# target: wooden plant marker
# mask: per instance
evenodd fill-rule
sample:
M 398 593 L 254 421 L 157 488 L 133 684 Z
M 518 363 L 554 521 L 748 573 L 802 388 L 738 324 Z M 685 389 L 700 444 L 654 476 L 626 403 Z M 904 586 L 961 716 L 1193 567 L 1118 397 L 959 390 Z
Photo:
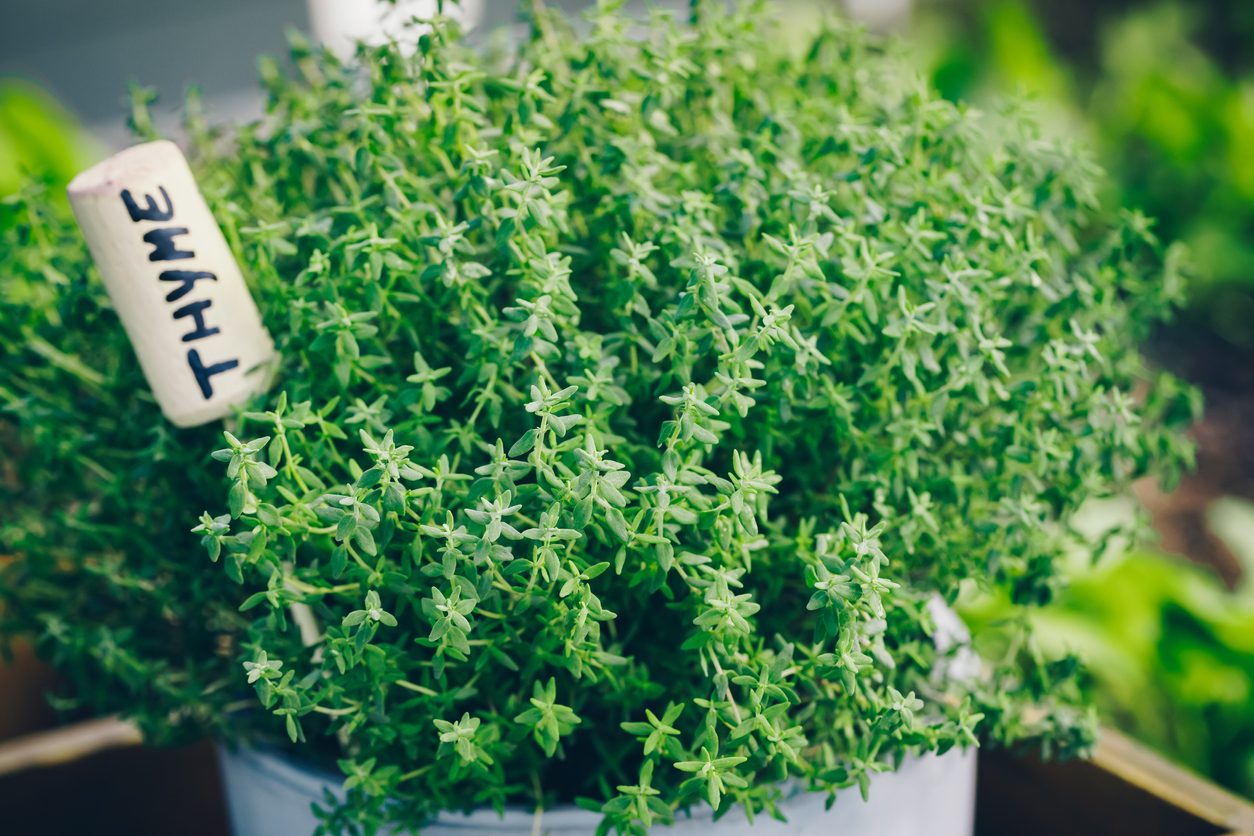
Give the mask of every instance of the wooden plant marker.
M 267 386 L 276 356 L 274 346 L 225 239 L 198 188 L 184 156 L 174 142 L 158 141 L 131 147 L 79 174 L 67 187 L 70 204 L 161 411 L 175 426 L 190 427 L 223 417 Z

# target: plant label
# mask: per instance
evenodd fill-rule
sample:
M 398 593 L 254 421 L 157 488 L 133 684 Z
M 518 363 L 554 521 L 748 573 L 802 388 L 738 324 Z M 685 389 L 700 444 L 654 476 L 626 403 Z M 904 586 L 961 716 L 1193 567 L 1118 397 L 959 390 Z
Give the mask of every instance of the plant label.
M 184 156 L 174 142 L 160 141 L 133 146 L 79 174 L 68 186 L 69 201 L 107 289 L 163 414 L 175 425 L 190 428 L 224 416 L 267 385 L 276 358 L 274 346 L 225 239 L 200 192 Z

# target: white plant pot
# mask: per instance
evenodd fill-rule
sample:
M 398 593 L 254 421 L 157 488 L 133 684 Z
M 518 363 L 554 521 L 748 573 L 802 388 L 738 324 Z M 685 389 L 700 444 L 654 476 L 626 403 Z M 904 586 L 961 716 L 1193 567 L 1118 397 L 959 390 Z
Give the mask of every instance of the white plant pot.
M 873 774 L 868 801 L 864 803 L 856 786 L 840 792 L 830 812 L 824 809 L 826 794 L 799 792 L 779 806 L 789 820 L 785 823 L 761 814 L 751 826 L 742 812 L 734 810 L 715 823 L 709 806 L 697 807 L 690 818 L 680 812 L 673 827 L 655 826 L 657 836 L 829 836 L 971 836 L 973 831 L 977 757 L 974 749 L 954 749 L 942 756 L 929 755 L 906 759 L 898 772 Z M 342 797 L 342 777 L 321 772 L 279 754 L 247 749 L 232 752 L 219 745 L 218 756 L 234 836 L 310 836 L 318 824 L 310 804 L 322 804 L 324 787 Z M 532 836 L 536 817 L 522 808 L 510 808 L 501 816 L 491 809 L 480 809 L 469 815 L 445 812 L 421 832 L 425 836 Z M 593 836 L 602 816 L 571 805 L 562 805 L 543 813 L 539 833 L 555 836 Z

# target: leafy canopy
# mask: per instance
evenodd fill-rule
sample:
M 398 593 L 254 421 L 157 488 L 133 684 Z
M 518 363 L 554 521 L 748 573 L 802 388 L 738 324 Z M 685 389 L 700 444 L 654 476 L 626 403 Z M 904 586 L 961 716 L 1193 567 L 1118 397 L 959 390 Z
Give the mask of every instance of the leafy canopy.
M 977 675 L 952 676 L 954 642 L 934 639 L 934 596 L 953 602 L 964 582 L 1006 590 L 1021 605 L 1049 601 L 1071 514 L 1087 497 L 1119 490 L 1146 472 L 1174 478 L 1191 453 L 1180 432 L 1197 409 L 1190 392 L 1144 367 L 1134 347 L 1178 293 L 1177 252 L 1161 247 L 1140 215 L 1094 223 L 1096 171 L 1077 151 L 1043 139 L 1022 111 L 989 119 L 936 98 L 894 55 L 830 21 L 797 57 L 773 49 L 763 10 L 698 4 L 689 25 L 655 11 L 643 39 L 609 1 L 592 12 L 586 38 L 542 10 L 517 55 L 479 54 L 461 46 L 452 23 L 438 18 L 412 48 L 362 48 L 351 67 L 294 40 L 292 75 L 263 62 L 267 117 L 223 135 L 190 112 L 198 177 L 250 281 L 284 361 L 274 389 L 220 429 L 177 430 L 160 420 L 77 236 L 32 188 L 4 206 L 2 366 L 7 506 L 3 630 L 32 630 L 76 684 L 62 705 L 128 711 L 154 740 L 174 741 L 210 729 L 236 738 L 284 741 L 307 756 L 339 759 L 350 800 L 325 812 L 327 832 L 394 821 L 415 826 L 439 809 L 576 799 L 623 833 L 638 833 L 694 802 L 774 814 L 785 777 L 830 794 L 892 767 L 902 756 L 976 742 L 1044 740 L 1048 752 L 1079 753 L 1093 742 L 1093 716 L 1077 699 L 1073 660 L 1043 664 L 1024 633 Z

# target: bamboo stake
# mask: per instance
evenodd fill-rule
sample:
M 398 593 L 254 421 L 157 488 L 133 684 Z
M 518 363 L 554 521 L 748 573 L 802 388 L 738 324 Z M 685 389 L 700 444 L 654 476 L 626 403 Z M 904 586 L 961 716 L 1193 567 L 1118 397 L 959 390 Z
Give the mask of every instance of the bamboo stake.
M 69 762 L 107 749 L 140 744 L 142 740 L 139 732 L 133 723 L 113 717 L 106 717 L 29 735 L 0 743 L 0 775 L 12 774 L 26 769 Z
M 1195 816 L 1237 834 L 1254 834 L 1254 804 L 1173 763 L 1147 747 L 1110 728 L 1103 728 L 1093 760 L 1098 767 Z

